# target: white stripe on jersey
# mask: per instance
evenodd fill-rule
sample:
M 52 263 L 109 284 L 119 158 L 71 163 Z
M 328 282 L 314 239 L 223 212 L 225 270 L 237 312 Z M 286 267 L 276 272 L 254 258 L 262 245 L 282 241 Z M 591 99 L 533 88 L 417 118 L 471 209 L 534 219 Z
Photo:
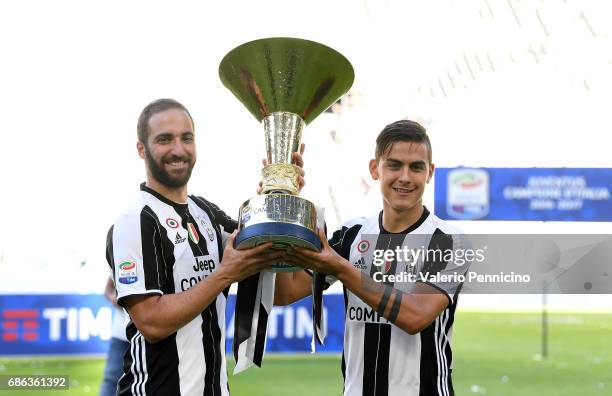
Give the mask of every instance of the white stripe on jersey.
M 222 396 L 230 396 L 228 389 L 227 382 L 227 376 L 225 347 L 226 343 L 226 330 L 224 326 L 221 331 L 221 340 L 220 344 L 222 348 L 221 359 L 220 375 L 221 393 Z M 226 306 L 225 302 L 218 298 L 215 303 L 216 304 L 217 314 L 221 322 L 225 323 L 226 317 L 225 310 Z
M 136 394 L 135 392 L 135 388 L 136 384 L 138 381 L 138 375 L 136 369 L 136 362 L 137 362 L 135 350 L 136 346 L 136 344 L 135 340 L 139 333 L 137 332 L 132 338 L 130 341 L 130 351 L 132 360 L 132 364 L 130 369 L 134 380 L 132 384 L 131 389 L 132 394 Z
M 183 327 L 178 330 L 176 334 L 176 341 L 177 351 L 180 351 L 178 368 L 180 383 L 179 382 L 181 395 L 189 395 L 194 394 L 202 395 L 204 392 L 205 382 L 204 384 L 205 377 L 200 375 L 193 375 L 193 367 L 203 367 L 205 372 L 206 368 L 204 352 L 202 345 L 202 330 L 201 326 L 203 321 L 200 314 L 196 318 Z
M 446 365 L 446 357 L 444 351 L 444 331 L 448 318 L 448 310 L 445 310 L 440 317 L 436 319 L 436 329 L 435 333 L 436 339 L 436 350 L 438 366 L 438 373 L 437 384 L 439 393 L 445 396 L 449 396 L 448 388 L 446 380 L 448 376 L 448 373 Z
M 140 332 L 137 332 L 131 340 L 131 348 L 132 364 L 131 369 L 134 379 L 131 388 L 132 394 L 140 396 L 145 394 L 144 387 L 146 379 L 142 369 L 144 360 L 146 366 L 146 359 L 142 352 L 144 345 L 143 337 Z
M 139 341 L 141 350 L 140 349 L 141 361 L 141 368 L 143 379 L 142 383 L 141 384 L 141 394 L 142 396 L 146 396 L 146 390 L 145 386 L 147 382 L 148 378 L 147 366 L 146 357 L 146 344 L 143 335 L 141 334 L 138 340 Z
M 208 332 L 210 333 L 210 337 L 214 340 L 214 336 L 212 328 L 213 321 L 212 312 L 209 310 L 207 311 L 210 317 L 210 319 L 208 322 L 208 329 L 203 330 Z M 213 372 L 213 374 L 216 366 L 216 351 L 218 347 L 215 342 L 212 343 L 213 349 L 213 354 L 214 358 L 212 368 Z M 216 375 L 212 375 L 213 381 L 212 386 L 213 390 L 215 387 L 215 383 Z M 223 370 L 223 367 L 219 369 Z
M 444 360 L 444 377 L 442 378 L 445 391 L 447 396 L 449 395 L 448 380 L 449 373 L 448 369 L 449 365 L 445 351 L 446 350 L 446 346 L 449 342 L 446 332 L 446 327 L 448 323 L 450 317 L 450 313 L 448 307 L 444 312 L 445 316 L 444 323 L 441 330 L 441 335 L 444 341 L 441 346 L 442 356 Z

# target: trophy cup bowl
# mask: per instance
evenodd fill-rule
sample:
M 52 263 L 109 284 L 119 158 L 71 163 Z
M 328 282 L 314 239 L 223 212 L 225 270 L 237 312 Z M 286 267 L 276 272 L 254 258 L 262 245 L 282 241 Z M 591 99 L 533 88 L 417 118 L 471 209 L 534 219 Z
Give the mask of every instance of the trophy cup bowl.
M 354 80 L 354 71 L 349 61 L 337 51 L 320 43 L 302 39 L 278 37 L 255 40 L 236 47 L 225 56 L 219 65 L 219 75 L 222 82 L 264 127 L 267 163 L 262 172 L 262 193 L 244 202 L 240 208 L 238 220 L 239 225 L 235 243 L 238 250 L 272 241 L 274 249 L 285 249 L 291 246 L 298 246 L 320 251 L 321 243 L 317 234 L 317 210 L 313 203 L 299 196 L 299 168 L 291 163 L 291 153 L 299 151 L 303 128 L 349 90 Z M 275 272 L 300 270 L 289 263 L 277 263 L 271 268 Z

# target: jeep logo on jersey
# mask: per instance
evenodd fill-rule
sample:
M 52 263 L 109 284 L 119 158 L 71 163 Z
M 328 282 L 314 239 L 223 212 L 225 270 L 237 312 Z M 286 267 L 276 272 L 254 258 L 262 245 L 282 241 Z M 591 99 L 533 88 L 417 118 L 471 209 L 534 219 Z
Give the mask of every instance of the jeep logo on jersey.
M 137 267 L 136 263 L 132 261 L 124 261 L 119 264 L 118 269 L 118 277 L 119 283 L 126 284 L 131 284 L 136 282 L 138 278 L 137 277 L 136 267 Z
M 204 272 L 211 272 L 215 269 L 216 265 L 214 260 L 208 256 L 198 256 L 196 257 L 195 258 L 195 263 L 193 267 L 194 271 L 199 272 L 203 271 Z
M 188 231 L 190 239 L 194 242 L 192 243 L 198 244 L 199 240 L 199 235 L 196 228 L 194 224 L 190 223 L 187 224 L 188 227 Z
M 357 246 L 357 250 L 361 253 L 364 253 L 368 251 L 370 247 L 370 245 L 369 241 L 365 240 L 361 240 L 358 244 Z
M 166 224 L 171 228 L 175 229 L 178 228 L 179 224 L 178 221 L 172 218 L 167 218 L 166 220 Z
M 188 290 L 189 288 L 193 287 L 203 279 L 204 279 L 213 272 L 216 267 L 216 264 L 209 254 L 205 256 L 200 256 L 194 257 L 195 262 L 192 268 L 197 274 L 191 274 L 184 278 L 180 280 L 180 286 L 182 291 Z

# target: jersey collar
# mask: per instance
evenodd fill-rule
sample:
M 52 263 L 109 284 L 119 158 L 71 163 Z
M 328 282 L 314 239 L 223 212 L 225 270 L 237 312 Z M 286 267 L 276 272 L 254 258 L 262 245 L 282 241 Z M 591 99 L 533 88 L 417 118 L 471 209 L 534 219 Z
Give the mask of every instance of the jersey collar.
M 147 186 L 145 182 L 144 182 L 140 184 L 140 190 L 148 193 L 154 196 L 161 201 L 179 210 L 183 210 L 187 209 L 188 205 L 189 204 L 185 204 L 177 203 L 166 198 L 160 194 L 156 191 Z
M 430 213 L 427 208 L 423 205 L 423 212 L 419 219 L 416 222 L 406 229 L 400 232 L 394 233 L 395 232 L 390 232 L 384 229 L 383 224 L 383 211 L 381 210 L 378 218 L 380 233 L 385 234 L 406 234 L 411 232 L 417 229 L 426 220 Z

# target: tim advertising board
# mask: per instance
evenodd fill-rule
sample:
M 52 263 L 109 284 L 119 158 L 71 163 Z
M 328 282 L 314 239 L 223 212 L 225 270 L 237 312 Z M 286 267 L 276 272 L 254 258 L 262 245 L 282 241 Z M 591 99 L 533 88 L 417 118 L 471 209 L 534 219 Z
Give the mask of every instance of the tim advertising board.
M 437 168 L 435 172 L 435 212 L 440 218 L 450 220 L 512 220 L 543 221 L 612 221 L 612 169 L 605 168 Z
M 113 310 L 107 300 L 101 295 L 57 294 L 59 295 L 0 295 L 0 355 L 59 355 L 82 354 L 102 354 L 106 352 L 111 335 L 112 316 Z M 266 350 L 270 352 L 309 352 L 312 330 L 311 299 L 305 299 L 288 307 L 275 307 L 269 318 Z M 343 300 L 341 295 L 326 295 L 324 301 L 324 311 L 327 318 L 327 332 L 326 347 L 317 349 L 321 351 L 336 352 L 341 351 L 343 339 Z M 229 294 L 228 299 L 226 321 L 226 348 L 230 352 L 234 329 L 233 318 L 235 295 Z

